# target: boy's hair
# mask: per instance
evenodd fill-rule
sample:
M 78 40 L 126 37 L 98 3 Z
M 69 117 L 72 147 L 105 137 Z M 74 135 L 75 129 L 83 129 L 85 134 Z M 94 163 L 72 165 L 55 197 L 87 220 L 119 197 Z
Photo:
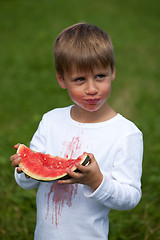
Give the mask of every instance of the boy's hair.
M 113 46 L 111 41 L 109 35 L 102 30 L 96 26 L 90 24 L 84 23 L 78 23 L 67 28 L 62 31 L 57 37 L 54 44 L 54 53 L 55 67 L 57 72 L 63 77 L 65 72 L 69 72 L 74 64 L 79 70 L 88 70 L 88 69 L 92 70 L 94 66 L 101 65 L 104 67 L 111 66 L 112 72 L 115 65 Z

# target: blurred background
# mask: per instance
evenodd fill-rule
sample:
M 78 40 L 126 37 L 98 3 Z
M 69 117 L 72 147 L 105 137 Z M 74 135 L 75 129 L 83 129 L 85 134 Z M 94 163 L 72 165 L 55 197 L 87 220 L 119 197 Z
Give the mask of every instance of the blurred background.
M 134 122 L 144 134 L 144 154 L 142 184 L 143 197 L 139 204 L 135 209 L 128 211 L 110 211 L 110 227 L 109 240 L 160 240 L 160 138 L 160 74 L 159 70 L 160 56 L 160 0 L 140 0 L 101 0 L 97 1 L 91 0 L 31 0 L 0 0 L 0 7 L 0 240 L 32 240 L 36 219 L 35 190 L 24 190 L 17 186 L 14 179 L 14 171 L 9 160 L 10 155 L 15 153 L 13 146 L 19 142 L 28 145 L 44 113 L 54 108 L 68 106 L 71 102 L 66 92 L 60 89 L 57 83 L 55 73 L 52 51 L 54 41 L 58 33 L 70 25 L 83 21 L 97 25 L 110 35 L 114 46 L 116 62 L 116 78 L 113 83 L 110 103 L 115 110 Z

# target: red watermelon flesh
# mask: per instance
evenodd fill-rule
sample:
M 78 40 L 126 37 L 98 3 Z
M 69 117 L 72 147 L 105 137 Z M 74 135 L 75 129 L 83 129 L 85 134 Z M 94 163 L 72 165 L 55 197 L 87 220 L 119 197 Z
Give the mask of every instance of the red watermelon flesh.
M 16 152 L 21 154 L 21 159 L 22 159 L 19 165 L 19 166 L 24 173 L 33 178 L 37 180 L 48 181 L 50 181 L 60 179 L 66 176 L 67 175 L 66 170 L 67 169 L 74 171 L 77 169 L 75 165 L 77 163 L 81 163 L 79 164 L 86 165 L 89 161 L 90 159 L 88 155 L 85 153 L 76 159 L 63 158 L 56 156 L 57 157 L 52 156 L 49 154 L 44 154 L 39 152 L 35 152 L 33 151 L 29 148 L 22 144 L 20 144 Z

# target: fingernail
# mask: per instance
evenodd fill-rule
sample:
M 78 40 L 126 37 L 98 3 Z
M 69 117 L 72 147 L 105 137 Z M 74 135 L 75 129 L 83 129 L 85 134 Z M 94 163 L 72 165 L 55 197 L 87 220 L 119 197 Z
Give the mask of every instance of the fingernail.
M 21 156 L 21 154 L 19 153 L 17 153 L 17 156 Z

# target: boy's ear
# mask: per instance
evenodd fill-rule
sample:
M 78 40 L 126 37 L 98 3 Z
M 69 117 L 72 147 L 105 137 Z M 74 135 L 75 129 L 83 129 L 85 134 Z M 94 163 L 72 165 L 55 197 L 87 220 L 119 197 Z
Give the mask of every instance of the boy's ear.
M 65 81 L 64 80 L 62 76 L 57 72 L 56 71 L 56 76 L 59 84 L 62 89 L 66 89 Z
M 115 66 L 112 73 L 112 81 L 114 81 L 115 77 Z

